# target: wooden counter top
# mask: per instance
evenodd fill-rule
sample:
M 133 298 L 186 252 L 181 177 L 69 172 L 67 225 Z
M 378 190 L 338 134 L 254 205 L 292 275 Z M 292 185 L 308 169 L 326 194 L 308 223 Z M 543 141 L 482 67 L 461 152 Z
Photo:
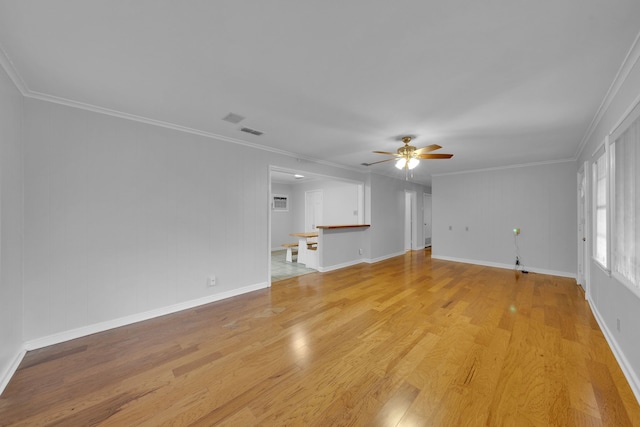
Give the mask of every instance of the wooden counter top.
M 354 228 L 363 228 L 370 227 L 370 225 L 368 224 L 355 224 L 351 225 L 321 225 L 316 227 L 319 229 L 335 229 Z
M 305 238 L 309 238 L 318 237 L 318 232 L 302 232 L 298 233 L 290 233 L 291 236 L 293 236 Z

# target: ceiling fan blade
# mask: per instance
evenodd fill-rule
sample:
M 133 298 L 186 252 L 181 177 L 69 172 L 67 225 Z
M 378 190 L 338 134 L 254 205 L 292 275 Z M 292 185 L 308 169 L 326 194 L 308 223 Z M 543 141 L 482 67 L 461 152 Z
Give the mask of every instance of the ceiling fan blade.
M 366 166 L 370 166 L 376 164 L 391 161 L 396 160 L 395 158 L 391 158 L 389 159 L 388 159 L 371 163 L 362 163 L 362 165 Z
M 454 156 L 452 155 L 454 154 L 420 154 L 413 157 L 420 159 L 448 159 Z
M 419 149 L 417 149 L 413 152 L 416 154 L 421 154 L 426 153 L 440 149 L 442 147 L 436 144 L 433 144 Z
M 390 155 L 397 157 L 402 157 L 399 154 L 395 153 L 380 151 L 373 151 L 373 153 L 381 154 Z

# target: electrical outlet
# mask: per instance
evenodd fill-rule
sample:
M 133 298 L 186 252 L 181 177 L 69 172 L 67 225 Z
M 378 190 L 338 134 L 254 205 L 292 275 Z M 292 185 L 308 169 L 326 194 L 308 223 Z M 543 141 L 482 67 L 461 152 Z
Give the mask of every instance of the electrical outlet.
M 210 277 L 209 275 L 207 282 L 207 286 L 210 287 L 216 286 L 217 282 L 216 277 L 215 275 L 211 275 Z

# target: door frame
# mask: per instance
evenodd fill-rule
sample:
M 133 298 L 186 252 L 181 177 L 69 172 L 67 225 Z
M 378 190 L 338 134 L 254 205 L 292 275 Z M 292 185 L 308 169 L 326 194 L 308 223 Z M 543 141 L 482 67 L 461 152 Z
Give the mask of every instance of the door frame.
M 419 243 L 417 221 L 417 193 L 413 190 L 405 190 L 405 215 L 404 238 L 404 250 L 417 250 L 423 248 Z
M 370 196 L 365 181 L 345 178 L 313 172 L 307 170 L 269 164 L 267 174 L 267 202 L 265 206 L 267 214 L 267 222 L 266 226 L 267 234 L 267 246 L 265 254 L 267 262 L 267 276 L 268 286 L 271 286 L 271 277 L 272 273 L 271 268 L 272 229 L 272 187 L 273 183 L 272 172 L 282 172 L 290 174 L 294 174 L 298 173 L 307 176 L 315 178 L 321 178 L 333 181 L 344 182 L 348 182 L 358 186 L 358 220 L 360 224 L 364 224 L 367 219 L 370 220 L 370 213 L 366 206 L 367 201 L 366 197 Z M 288 200 L 291 204 L 293 199 Z
M 309 223 L 310 206 L 310 196 L 315 194 L 319 195 L 320 207 L 320 216 L 319 221 L 322 221 L 323 207 L 323 189 L 317 189 L 315 190 L 305 190 L 305 217 L 304 222 L 305 232 L 317 231 L 317 225 L 324 225 L 322 224 L 318 224 L 318 219 L 314 214 L 314 223 L 312 224 Z
M 576 282 L 585 290 L 585 299 L 590 300 L 590 258 L 589 253 L 591 228 L 588 223 L 590 202 L 590 185 L 589 164 L 586 160 L 577 171 L 577 190 L 576 194 L 577 198 L 577 265 Z

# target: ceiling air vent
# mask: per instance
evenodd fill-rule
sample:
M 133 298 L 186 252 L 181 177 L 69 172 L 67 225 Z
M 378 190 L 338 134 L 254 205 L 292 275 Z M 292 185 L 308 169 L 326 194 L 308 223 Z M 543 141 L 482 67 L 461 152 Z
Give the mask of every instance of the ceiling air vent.
M 263 132 L 253 129 L 245 127 L 242 127 L 240 130 L 244 132 L 249 133 L 254 135 L 259 136 L 263 134 Z
M 231 112 L 225 116 L 222 120 L 232 123 L 236 124 L 245 119 L 246 118 L 242 116 Z

